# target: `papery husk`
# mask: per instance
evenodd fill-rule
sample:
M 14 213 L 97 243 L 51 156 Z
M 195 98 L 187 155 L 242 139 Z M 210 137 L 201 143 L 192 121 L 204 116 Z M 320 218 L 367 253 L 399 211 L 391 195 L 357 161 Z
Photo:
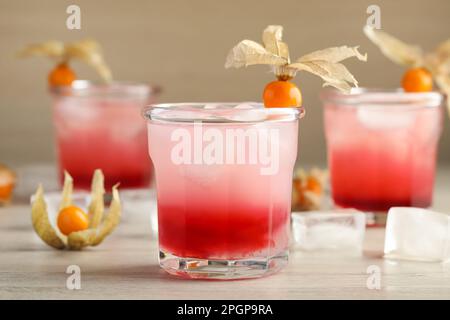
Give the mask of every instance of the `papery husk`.
M 439 75 L 435 77 L 435 80 L 438 85 L 446 96 L 447 101 L 446 102 L 448 113 L 450 116 L 450 76 L 444 76 L 446 75 L 439 76 Z
M 57 232 L 53 227 L 50 222 L 48 217 L 47 206 L 45 202 L 44 195 L 43 187 L 40 185 L 37 190 L 35 195 L 35 199 L 32 205 L 32 224 L 34 229 L 40 238 L 46 243 L 50 246 L 57 249 L 63 249 L 67 246 L 62 239 L 58 236 Z
M 96 41 L 92 40 L 83 40 L 76 42 L 67 44 L 65 47 L 65 55 L 70 59 L 78 59 L 84 62 L 96 70 L 99 75 L 101 76 L 104 81 L 109 82 L 112 80 L 112 74 L 109 68 L 106 64 L 103 57 L 101 47 Z
M 90 220 L 90 224 L 88 229 L 71 233 L 66 237 L 64 236 L 50 224 L 47 208 L 44 197 L 42 186 L 38 187 L 32 207 L 32 219 L 34 228 L 41 239 L 49 245 L 60 250 L 66 248 L 73 250 L 80 250 L 88 246 L 94 246 L 99 244 L 113 231 L 120 221 L 121 213 L 121 205 L 117 185 L 112 188 L 112 199 L 107 216 L 103 218 L 104 206 L 104 177 L 101 170 L 96 170 L 93 177 L 91 195 L 91 200 L 88 212 Z M 66 171 L 61 203 L 59 209 L 72 205 L 73 179 Z
M 341 62 L 342 61 L 349 58 L 354 57 L 361 61 L 367 61 L 367 54 L 363 55 L 359 52 L 357 47 L 339 46 L 341 47 L 332 47 L 310 53 L 299 58 L 289 66 L 301 71 L 302 70 L 307 71 L 321 77 L 324 82 L 323 86 L 332 86 L 345 93 L 350 93 L 352 86 L 357 87 L 358 83 L 354 76 L 350 72 Z
M 60 60 L 64 58 L 65 54 L 65 50 L 64 43 L 59 41 L 47 41 L 42 43 L 32 44 L 18 52 L 18 57 L 23 58 L 34 56 L 48 57 L 53 59 Z
M 285 65 L 287 60 L 268 51 L 262 46 L 254 41 L 248 40 L 243 40 L 237 45 L 233 48 L 227 57 L 225 65 L 226 68 L 234 67 L 235 68 L 247 67 L 247 66 L 259 64 L 274 65 Z
M 321 201 L 322 197 L 310 191 L 303 191 L 301 192 L 296 189 L 293 189 L 292 198 L 292 211 L 309 211 L 320 210 L 321 206 Z
M 425 55 L 425 64 L 428 68 L 432 69 L 431 71 L 437 74 L 444 75 L 450 75 L 450 39 L 443 42 L 436 47 L 435 50 Z
M 68 248 L 71 250 L 80 250 L 86 247 L 91 245 L 94 240 L 96 236 L 96 229 L 87 229 L 81 231 L 73 232 L 68 235 Z
M 338 47 L 332 47 L 321 50 L 315 51 L 309 54 L 304 55 L 296 60 L 297 62 L 314 61 L 327 61 L 331 63 L 337 63 L 352 57 L 356 57 L 359 61 L 367 61 L 367 54 L 362 55 L 359 51 L 359 46 L 352 47 L 344 46 Z
M 367 25 L 364 29 L 364 33 L 380 48 L 383 54 L 395 63 L 409 67 L 422 67 L 428 70 L 432 75 L 436 83 L 441 90 L 447 97 L 447 106 L 450 116 L 450 39 L 443 42 L 439 45 L 431 52 L 424 54 L 421 48 L 407 44 L 381 30 L 378 30 Z
M 96 236 L 92 244 L 94 246 L 100 244 L 116 227 L 119 224 L 121 216 L 121 204 L 118 191 L 117 186 L 112 187 L 112 200 L 109 208 L 108 213 L 101 225 L 98 227 L 98 231 Z
M 409 67 L 415 67 L 423 65 L 423 53 L 420 47 L 414 45 L 410 45 L 405 43 L 394 37 L 386 33 L 371 26 L 366 25 L 363 30 L 366 35 L 372 42 L 378 46 L 384 55 L 395 63 Z
M 121 205 L 119 196 L 117 186 L 112 187 L 112 200 L 109 208 L 108 213 L 103 221 L 99 226 L 85 230 L 71 233 L 68 237 L 68 247 L 72 250 L 79 250 L 85 247 L 90 246 L 94 246 L 98 245 L 110 234 L 111 234 L 120 221 L 121 213 Z
M 347 93 L 350 92 L 351 86 L 357 86 L 357 81 L 345 66 L 340 62 L 353 56 L 362 61 L 367 61 L 367 55 L 363 55 L 358 51 L 358 47 L 351 47 L 345 46 L 328 48 L 307 54 L 299 58 L 293 63 L 290 62 L 289 52 L 287 44 L 282 41 L 282 26 L 269 25 L 264 31 L 262 35 L 264 46 L 250 40 L 244 40 L 239 43 L 232 49 L 227 57 L 225 66 L 226 68 L 233 67 L 238 68 L 258 64 L 266 64 L 271 65 L 273 71 L 279 80 L 288 80 L 294 77 L 297 71 L 306 71 L 311 73 L 320 77 L 325 81 L 324 86 L 332 86 Z
M 430 70 L 433 76 L 436 83 L 441 90 L 446 96 L 446 103 L 448 111 L 450 117 L 450 40 L 448 40 L 443 43 L 433 52 L 427 55 L 425 59 L 426 63 L 425 67 Z
M 300 71 L 307 71 L 320 77 L 324 80 L 323 86 L 332 86 L 338 89 L 343 92 L 348 93 L 350 92 L 352 87 L 350 84 L 356 87 L 358 86 L 358 82 L 343 64 L 337 63 L 333 63 L 326 61 L 320 60 L 315 61 L 309 61 L 294 63 L 290 65 Z
M 263 31 L 263 35 L 262 37 L 265 49 L 271 53 L 283 58 L 288 65 L 290 62 L 289 52 L 287 44 L 282 41 L 283 26 L 275 25 L 270 25 Z
M 293 180 L 292 193 L 292 211 L 306 211 L 319 210 L 321 207 L 327 176 L 327 171 L 318 169 L 319 168 L 313 168 L 312 170 L 308 171 L 301 169 L 296 170 Z M 308 179 L 313 179 L 320 187 L 320 192 L 317 192 L 317 190 L 309 190 L 307 185 L 308 183 Z
M 91 202 L 88 209 L 89 224 L 89 228 L 96 228 L 101 222 L 104 210 L 104 196 L 105 192 L 104 185 L 104 177 L 100 169 L 95 170 L 91 186 Z
M 72 203 L 73 183 L 73 179 L 67 171 L 65 171 L 64 174 L 64 181 L 62 195 L 61 202 L 59 208 L 60 211 L 65 208 L 71 205 Z
M 30 45 L 24 49 L 18 52 L 18 57 L 28 57 L 35 56 L 48 57 L 59 63 L 63 62 L 66 63 L 72 60 L 80 60 L 95 69 L 96 71 L 105 82 L 112 82 L 112 74 L 110 69 L 104 60 L 101 48 L 99 44 L 95 41 L 89 39 L 65 44 L 59 41 L 49 41 Z
M 447 106 L 449 117 L 450 115 L 450 39 L 441 43 L 433 52 L 429 53 L 425 56 L 425 67 L 430 70 L 434 77 L 435 82 L 442 91 L 446 96 L 447 102 Z
M 448 59 L 450 56 L 450 39 L 447 39 L 449 40 L 444 41 L 436 47 L 435 52 L 439 55 L 444 59 Z

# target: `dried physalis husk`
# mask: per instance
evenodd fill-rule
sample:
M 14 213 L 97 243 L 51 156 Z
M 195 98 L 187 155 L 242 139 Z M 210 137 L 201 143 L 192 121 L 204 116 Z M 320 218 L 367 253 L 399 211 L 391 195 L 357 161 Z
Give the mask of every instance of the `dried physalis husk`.
M 90 39 L 64 44 L 63 42 L 55 41 L 49 41 L 31 45 L 25 48 L 18 53 L 19 58 L 20 57 L 43 56 L 48 57 L 59 63 L 66 63 L 72 60 L 80 60 L 95 69 L 97 72 L 105 82 L 110 82 L 112 79 L 112 74 L 110 69 L 104 60 L 101 48 L 99 44 L 95 41 Z
M 297 211 L 308 211 L 320 209 L 321 204 L 326 182 L 327 172 L 318 168 L 314 168 L 308 172 L 302 169 L 298 169 L 295 173 L 293 181 L 292 194 L 292 210 Z
M 64 181 L 62 194 L 61 201 L 59 208 L 60 211 L 65 208 L 71 205 L 72 201 L 73 185 L 73 180 L 69 173 L 66 170 L 64 173 Z
M 70 249 L 78 250 L 83 248 L 87 246 L 94 246 L 98 245 L 113 231 L 120 221 L 121 211 L 121 206 L 119 198 L 119 194 L 116 185 L 112 189 L 112 201 L 109 208 L 108 213 L 101 223 L 96 227 L 81 231 L 71 233 L 68 237 L 68 244 Z
M 94 177 L 92 181 L 91 190 L 91 202 L 88 209 L 89 225 L 90 228 L 96 228 L 101 222 L 103 216 L 104 208 L 104 196 L 105 192 L 104 185 L 104 178 L 100 170 L 95 170 Z
M 341 62 L 347 58 L 355 57 L 359 60 L 363 61 L 367 61 L 367 55 L 363 55 L 358 51 L 358 47 L 351 47 L 345 46 L 333 47 L 313 52 L 305 55 L 297 59 L 291 63 L 287 44 L 282 41 L 282 26 L 269 25 L 263 32 L 263 45 L 250 40 L 244 40 L 237 44 L 230 52 L 227 57 L 225 67 L 228 68 L 232 67 L 239 68 L 257 64 L 263 64 L 272 66 L 272 70 L 279 79 L 284 80 L 290 79 L 294 77 L 298 71 L 304 71 L 309 72 L 320 77 L 325 81 L 324 86 L 332 86 L 344 92 L 349 93 L 352 85 L 357 86 L 358 82 L 345 66 Z
M 14 172 L 10 169 L 4 165 L 0 164 L 0 205 L 8 204 L 11 200 L 16 181 L 16 176 Z
M 42 187 L 40 184 L 35 195 L 35 199 L 32 206 L 32 224 L 34 229 L 40 238 L 46 243 L 50 246 L 59 249 L 64 249 L 66 246 L 64 239 L 62 239 L 50 222 L 47 210 L 47 206 L 44 197 L 44 192 Z
M 445 41 L 436 47 L 436 49 L 425 54 L 420 47 L 407 44 L 387 33 L 369 26 L 364 26 L 364 32 L 371 41 L 379 47 L 382 53 L 394 63 L 408 67 L 422 67 L 428 70 L 432 75 L 436 83 L 439 87 L 447 96 L 447 106 L 450 113 L 450 39 Z
M 340 62 L 351 57 L 355 57 L 361 61 L 367 61 L 367 55 L 363 55 L 358 51 L 358 47 L 340 46 L 342 47 L 334 47 L 321 50 L 302 56 L 288 66 L 300 70 L 307 71 L 321 77 L 324 81 L 324 86 L 331 86 L 336 88 L 345 93 L 350 93 L 352 86 L 358 87 L 358 82 L 346 67 Z
M 366 25 L 363 30 L 366 35 L 372 42 L 378 46 L 384 55 L 394 62 L 398 64 L 410 67 L 417 67 L 423 65 L 423 53 L 420 47 L 414 45 L 410 45 L 405 43 L 394 37 L 382 31 L 370 26 Z
M 81 40 L 81 41 L 65 44 L 65 55 L 71 59 L 78 59 L 84 62 L 95 69 L 105 82 L 110 82 L 112 79 L 112 74 L 103 57 L 102 51 L 100 45 L 96 41 L 92 40 Z
M 34 56 L 48 57 L 57 60 L 64 58 L 65 48 L 64 43 L 57 41 L 47 41 L 42 43 L 32 44 L 17 53 L 19 57 L 24 58 Z
M 88 229 L 71 233 L 66 237 L 55 227 L 50 222 L 42 186 L 39 187 L 35 195 L 35 199 L 32 205 L 32 220 L 34 229 L 41 239 L 49 245 L 60 250 L 66 248 L 73 250 L 79 250 L 85 247 L 98 245 L 113 231 L 120 221 L 121 213 L 121 205 L 117 186 L 112 187 L 112 200 L 106 216 L 104 214 L 104 177 L 101 170 L 96 170 L 93 177 L 91 193 L 91 201 L 88 212 L 89 212 L 90 224 Z M 73 179 L 66 172 L 61 203 L 59 207 L 60 210 L 72 204 Z

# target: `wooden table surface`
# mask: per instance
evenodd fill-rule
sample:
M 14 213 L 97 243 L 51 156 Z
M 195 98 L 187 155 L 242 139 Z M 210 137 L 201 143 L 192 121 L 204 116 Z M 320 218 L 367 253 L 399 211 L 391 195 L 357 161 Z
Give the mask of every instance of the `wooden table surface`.
M 30 215 L 30 206 L 20 202 L 0 209 L 0 299 L 318 299 L 417 299 L 450 299 L 450 264 L 386 260 L 382 258 L 384 229 L 367 229 L 364 254 L 360 257 L 349 257 L 332 254 L 326 255 L 313 255 L 295 251 L 291 252 L 289 265 L 281 272 L 267 278 L 224 282 L 183 280 L 168 275 L 159 268 L 157 261 L 157 242 L 152 239 L 149 220 L 145 213 L 125 216 L 118 229 L 101 246 L 79 252 L 59 251 L 46 246 L 32 231 Z M 441 169 L 438 174 L 435 198 L 435 209 L 448 212 L 450 207 L 450 169 Z M 81 269 L 81 290 L 66 289 L 66 270 L 69 265 L 78 265 Z M 370 265 L 381 270 L 381 289 L 369 289 L 367 283 L 369 276 L 367 270 Z M 21 190 L 25 200 L 27 191 Z

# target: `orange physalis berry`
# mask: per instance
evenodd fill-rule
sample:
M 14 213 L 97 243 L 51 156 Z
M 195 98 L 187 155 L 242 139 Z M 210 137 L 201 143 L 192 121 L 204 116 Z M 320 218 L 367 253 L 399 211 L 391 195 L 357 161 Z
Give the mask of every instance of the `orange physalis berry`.
M 8 203 L 11 199 L 15 183 L 16 178 L 15 173 L 5 166 L 0 164 L 0 205 Z
M 48 77 L 48 82 L 51 87 L 56 86 L 70 86 L 75 79 L 76 81 L 76 76 L 73 70 L 69 67 L 67 63 L 62 63 L 58 65 L 57 64 L 56 68 L 51 71 Z
M 64 235 L 68 235 L 73 232 L 80 231 L 87 229 L 89 225 L 88 215 L 81 209 L 75 206 L 68 206 L 60 211 L 57 220 L 57 224 L 59 229 Z
M 423 68 L 414 68 L 408 70 L 404 75 L 402 81 L 402 86 L 405 92 L 427 92 L 432 91 L 433 85 L 433 79 L 431 73 L 427 70 Z
M 274 81 L 267 84 L 264 90 L 263 95 L 263 99 L 265 107 L 271 108 L 282 107 L 300 107 L 302 103 L 302 96 L 300 91 L 298 87 L 294 84 L 288 81 L 278 80 L 279 81 Z
M 322 192 L 322 186 L 319 180 L 314 177 L 308 177 L 306 184 L 306 190 L 309 191 L 310 191 L 318 195 L 320 195 Z
M 8 202 L 11 198 L 14 187 L 14 185 L 12 182 L 11 184 L 3 185 L 0 186 L 0 203 L 4 202 Z

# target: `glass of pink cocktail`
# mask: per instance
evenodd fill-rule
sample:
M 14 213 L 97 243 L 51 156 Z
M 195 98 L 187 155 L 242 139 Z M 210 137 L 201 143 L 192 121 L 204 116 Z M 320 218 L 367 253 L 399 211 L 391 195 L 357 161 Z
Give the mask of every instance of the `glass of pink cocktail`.
M 144 113 L 148 121 L 149 153 L 155 168 L 158 208 L 158 226 L 161 267 L 171 274 L 192 278 L 232 279 L 257 277 L 275 272 L 287 263 L 288 253 L 292 176 L 297 150 L 298 120 L 303 114 L 302 109 L 289 108 L 267 109 L 256 103 L 238 104 L 228 103 L 191 104 L 167 104 L 150 106 Z
M 154 100 L 155 89 L 145 84 L 125 83 L 118 82 L 106 85 L 95 85 L 87 81 L 76 81 L 69 87 L 59 87 L 51 90 L 55 101 L 53 111 L 59 164 L 60 178 L 64 170 L 68 171 L 73 177 L 76 188 L 89 189 L 91 177 L 95 169 L 100 168 L 105 175 L 105 186 L 108 190 L 113 184 L 120 183 L 121 188 L 139 188 L 148 186 L 152 175 L 152 168 L 148 161 L 146 125 L 141 116 L 141 108 Z
M 437 147 L 442 127 L 443 112 L 441 107 L 442 97 L 438 92 L 422 93 L 405 93 L 401 91 L 382 91 L 357 89 L 347 96 L 334 91 L 325 91 L 322 97 L 324 105 L 324 116 L 331 184 L 332 196 L 335 204 L 340 207 L 349 207 L 371 212 L 375 219 L 370 224 L 383 224 L 386 212 L 390 207 L 399 206 L 429 207 L 432 203 Z

